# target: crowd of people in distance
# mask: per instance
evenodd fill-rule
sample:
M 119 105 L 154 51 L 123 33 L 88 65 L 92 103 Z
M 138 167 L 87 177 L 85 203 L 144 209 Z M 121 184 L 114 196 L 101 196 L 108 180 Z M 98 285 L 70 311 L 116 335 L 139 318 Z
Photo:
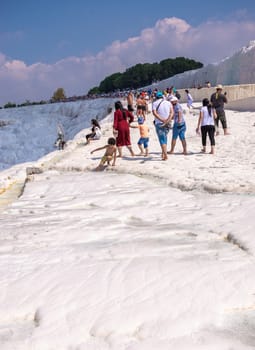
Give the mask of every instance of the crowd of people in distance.
M 137 128 L 139 131 L 139 138 L 137 144 L 140 151 L 137 155 L 148 157 L 149 153 L 149 136 L 150 130 L 147 124 L 147 115 L 152 112 L 154 119 L 153 123 L 155 130 L 161 149 L 161 158 L 164 162 L 168 159 L 168 155 L 173 155 L 178 138 L 182 145 L 184 155 L 188 155 L 186 137 L 186 123 L 184 109 L 179 101 L 180 96 L 177 90 L 172 87 L 162 91 L 158 91 L 157 89 L 135 93 L 130 90 L 126 97 L 127 107 L 126 109 L 121 101 L 116 101 L 115 105 L 113 125 L 113 137 L 108 138 L 108 143 L 104 146 L 92 150 L 91 154 L 100 150 L 106 150 L 96 170 L 102 170 L 109 165 L 115 166 L 117 157 L 123 157 L 122 148 L 126 147 L 132 157 L 135 156 L 131 143 L 130 128 Z M 210 101 L 207 97 L 202 100 L 202 106 L 200 110 L 196 130 L 197 134 L 201 136 L 202 147 L 201 152 L 206 153 L 207 136 L 211 146 L 209 154 L 215 154 L 215 136 L 219 134 L 219 123 L 221 123 L 225 135 L 229 134 L 224 106 L 227 101 L 226 92 L 222 94 L 223 86 L 217 84 L 215 93 L 211 94 Z M 91 133 L 86 136 L 87 142 L 101 138 L 101 128 L 97 120 L 93 118 Z M 193 99 L 188 89 L 186 89 L 187 105 L 188 110 L 193 110 Z M 168 151 L 168 133 L 172 130 L 170 149 Z

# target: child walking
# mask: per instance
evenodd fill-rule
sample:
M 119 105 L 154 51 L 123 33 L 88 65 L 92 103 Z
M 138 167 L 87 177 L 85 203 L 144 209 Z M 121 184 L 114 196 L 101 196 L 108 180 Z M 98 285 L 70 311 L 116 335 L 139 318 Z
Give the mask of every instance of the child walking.
M 92 154 L 97 151 L 105 149 L 105 153 L 101 160 L 99 164 L 95 169 L 97 171 L 104 170 L 105 166 L 104 165 L 107 161 L 107 165 L 110 165 L 112 160 L 112 166 L 115 166 L 116 161 L 116 157 L 117 151 L 116 142 L 115 138 L 112 137 L 108 139 L 108 141 L 107 145 L 95 149 L 91 151 L 91 155 Z
M 138 141 L 138 146 L 140 150 L 140 154 L 138 155 L 143 155 L 146 157 L 148 156 L 148 152 L 149 134 L 149 129 L 147 125 L 145 124 L 144 123 L 144 119 L 142 116 L 138 116 L 137 122 L 138 120 L 138 125 L 130 125 L 130 127 L 134 128 L 138 128 L 140 133 L 140 137 Z
M 185 92 L 186 92 L 187 100 L 187 106 L 189 110 L 193 109 L 193 104 L 192 106 L 193 102 L 193 98 L 188 89 L 186 89 Z

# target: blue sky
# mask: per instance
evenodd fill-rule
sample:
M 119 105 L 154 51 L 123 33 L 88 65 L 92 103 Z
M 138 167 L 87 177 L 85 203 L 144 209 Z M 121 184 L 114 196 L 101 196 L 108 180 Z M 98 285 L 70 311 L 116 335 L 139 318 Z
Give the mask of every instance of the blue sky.
M 183 56 L 199 60 L 205 64 L 214 62 L 232 54 L 251 40 L 255 40 L 255 0 L 231 1 L 216 0 L 208 2 L 199 0 L 187 1 L 165 1 L 155 2 L 130 0 L 126 2 L 116 1 L 93 1 L 87 2 L 80 0 L 67 1 L 33 0 L 2 0 L 0 16 L 0 88 L 6 83 L 16 99 L 36 99 L 51 97 L 54 84 L 66 88 L 68 95 L 81 94 L 101 81 L 104 77 L 117 71 L 122 71 L 136 63 L 153 62 L 170 57 Z M 0 104 L 9 96 L 6 91 L 0 98 Z M 87 82 L 83 86 L 79 77 Z M 69 77 L 63 78 L 64 72 Z

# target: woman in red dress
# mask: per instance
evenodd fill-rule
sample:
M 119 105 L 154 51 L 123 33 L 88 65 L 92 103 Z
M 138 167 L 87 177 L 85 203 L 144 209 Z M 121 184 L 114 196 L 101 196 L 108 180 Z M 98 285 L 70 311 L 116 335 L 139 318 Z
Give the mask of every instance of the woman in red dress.
M 113 133 L 116 137 L 116 143 L 118 151 L 118 157 L 122 157 L 122 147 L 125 146 L 128 148 L 132 156 L 134 156 L 134 153 L 131 146 L 130 133 L 130 129 L 129 124 L 134 121 L 134 117 L 132 113 L 123 107 L 122 103 L 118 100 L 115 104 L 114 120 L 113 127 Z

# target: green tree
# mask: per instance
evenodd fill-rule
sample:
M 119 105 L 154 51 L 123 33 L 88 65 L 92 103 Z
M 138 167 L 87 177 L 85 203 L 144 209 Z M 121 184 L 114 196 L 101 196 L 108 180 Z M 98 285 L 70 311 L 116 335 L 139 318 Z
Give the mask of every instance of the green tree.
M 88 92 L 88 95 L 93 95 L 100 94 L 100 90 L 99 87 L 95 87 L 91 88 Z
M 114 91 L 120 87 L 117 84 L 116 86 L 116 82 L 118 79 L 122 74 L 118 72 L 119 73 L 115 73 L 107 77 L 100 83 L 99 88 L 101 92 L 107 92 Z
M 160 63 L 151 63 L 137 64 L 134 66 L 129 68 L 123 73 L 115 73 L 105 78 L 100 84 L 98 88 L 100 93 L 105 93 L 112 92 L 117 90 L 132 89 L 136 89 L 140 88 L 144 86 L 151 85 L 154 81 L 163 80 L 171 77 L 179 73 L 184 72 L 188 70 L 197 69 L 203 67 L 202 63 L 189 59 L 182 57 L 177 57 L 173 59 L 170 58 L 162 60 Z
M 58 88 L 54 93 L 51 99 L 55 102 L 57 102 L 58 100 L 58 102 L 63 100 L 67 98 L 66 97 L 65 92 L 63 88 Z

